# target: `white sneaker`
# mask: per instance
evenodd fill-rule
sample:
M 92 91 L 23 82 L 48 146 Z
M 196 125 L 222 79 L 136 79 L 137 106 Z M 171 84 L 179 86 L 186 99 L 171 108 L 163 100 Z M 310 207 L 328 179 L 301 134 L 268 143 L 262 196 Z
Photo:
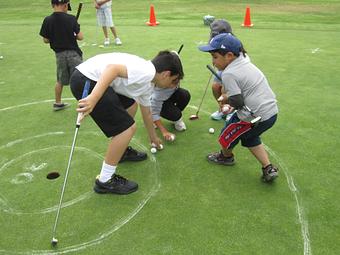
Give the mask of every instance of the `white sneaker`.
M 122 44 L 121 40 L 117 37 L 117 39 L 116 37 L 114 41 L 116 45 L 122 45 Z
M 211 114 L 211 119 L 216 120 L 220 120 L 224 117 L 224 113 L 220 111 L 217 111 Z
M 179 121 L 174 122 L 174 126 L 177 131 L 184 131 L 186 130 L 186 126 L 182 119 L 177 120 Z
M 109 46 L 110 43 L 110 39 L 108 38 L 106 38 L 104 42 L 104 46 Z

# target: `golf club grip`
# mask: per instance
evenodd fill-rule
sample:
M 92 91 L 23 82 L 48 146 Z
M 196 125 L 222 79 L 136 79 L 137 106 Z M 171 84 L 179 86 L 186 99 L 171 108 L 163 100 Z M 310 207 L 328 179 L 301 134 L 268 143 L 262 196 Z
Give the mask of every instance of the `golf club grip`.
M 81 1 L 78 6 L 78 7 L 76 15 L 76 19 L 78 20 L 78 18 L 79 18 L 83 3 Z
M 83 91 L 82 95 L 82 99 L 88 96 L 90 85 L 90 81 L 88 80 L 86 80 Z M 84 113 L 79 112 L 77 116 L 76 125 L 77 128 L 81 127 L 80 126 L 81 118 L 83 114 Z
M 184 45 L 184 44 L 182 44 L 178 50 L 177 52 L 179 55 L 182 50 Z
M 211 72 L 218 80 L 222 82 L 222 79 L 210 65 L 207 65 L 207 67 Z
M 82 95 L 82 99 L 88 96 L 89 91 L 90 87 L 90 81 L 88 80 L 86 80 L 83 91 Z

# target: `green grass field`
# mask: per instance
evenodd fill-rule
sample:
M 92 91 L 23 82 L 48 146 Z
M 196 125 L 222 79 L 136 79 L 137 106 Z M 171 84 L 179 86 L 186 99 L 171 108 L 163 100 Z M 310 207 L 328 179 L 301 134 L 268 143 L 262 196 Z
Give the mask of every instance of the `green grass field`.
M 92 191 L 94 179 L 99 172 L 108 141 L 89 117 L 85 120 L 80 129 L 57 231 L 58 248 L 51 248 L 52 231 L 75 127 L 76 103 L 67 86 L 62 96 L 72 105 L 66 111 L 52 112 L 55 75 L 55 57 L 51 49 L 42 42 L 39 32 L 43 18 L 51 13 L 50 0 L 0 1 L 0 65 L 0 254 L 262 254 L 339 254 L 340 246 L 339 160 L 340 78 L 340 1 L 235 1 L 167 0 L 145 1 L 114 1 L 113 18 L 123 45 L 103 48 L 98 47 L 103 41 L 102 31 L 98 30 L 92 1 L 86 0 L 79 20 L 85 39 L 80 43 L 86 59 L 99 53 L 116 51 L 129 52 L 151 60 L 162 49 L 175 49 L 184 44 L 181 56 L 186 76 L 180 85 L 190 90 L 192 99 L 184 114 L 188 130 L 178 134 L 175 143 L 166 143 L 163 151 L 153 155 L 149 151 L 148 139 L 139 112 L 136 121 L 139 128 L 131 145 L 150 154 L 148 160 L 140 163 L 123 163 L 118 168 L 119 173 L 138 182 L 141 188 L 129 196 L 99 195 Z M 209 14 L 230 21 L 235 33 L 243 42 L 253 62 L 264 72 L 277 96 L 280 110 L 278 123 L 262 137 L 272 160 L 280 169 L 280 176 L 272 186 L 260 182 L 261 168 L 249 151 L 239 145 L 235 151 L 237 163 L 233 168 L 209 164 L 205 158 L 208 153 L 219 149 L 217 138 L 223 123 L 210 120 L 209 114 L 216 110 L 216 105 L 209 90 L 204 100 L 198 121 L 189 121 L 188 117 L 196 112 L 210 74 L 205 66 L 211 63 L 210 55 L 197 51 L 197 46 L 208 41 L 209 28 L 203 25 L 202 17 Z M 150 4 L 154 4 L 159 27 L 149 27 L 144 24 L 148 21 Z M 241 27 L 247 5 L 251 8 L 252 29 Z M 46 174 L 57 170 L 61 175 L 57 180 L 47 180 Z M 79 1 L 72 0 L 74 15 Z M 210 126 L 217 130 L 214 135 L 207 133 Z M 165 121 L 167 127 L 173 131 L 171 123 Z

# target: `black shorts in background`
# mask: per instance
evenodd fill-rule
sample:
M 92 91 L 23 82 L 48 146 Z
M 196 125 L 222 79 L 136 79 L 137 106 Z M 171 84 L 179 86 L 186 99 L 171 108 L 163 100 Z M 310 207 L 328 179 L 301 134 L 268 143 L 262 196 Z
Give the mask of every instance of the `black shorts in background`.
M 99 127 L 107 137 L 112 137 L 117 135 L 121 133 L 127 129 L 134 124 L 134 119 L 130 116 L 126 110 L 128 108 L 135 102 L 134 100 L 125 96 L 117 94 L 110 86 L 105 92 L 102 97 L 98 102 L 93 110 L 90 115 Z M 81 73 L 76 69 L 72 75 L 70 81 L 70 86 L 72 93 L 77 100 L 80 100 L 82 95 L 83 90 L 86 80 L 89 80 L 91 84 L 89 94 L 90 94 L 94 87 L 96 82 L 89 79 Z

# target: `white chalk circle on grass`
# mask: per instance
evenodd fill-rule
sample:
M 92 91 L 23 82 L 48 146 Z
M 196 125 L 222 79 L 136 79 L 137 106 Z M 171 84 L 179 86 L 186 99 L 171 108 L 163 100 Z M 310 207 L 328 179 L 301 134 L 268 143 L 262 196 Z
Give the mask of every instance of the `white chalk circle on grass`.
M 19 250 L 7 250 L 0 247 L 0 254 L 65 254 L 71 252 L 75 252 L 100 243 L 105 239 L 125 225 L 140 212 L 148 201 L 158 192 L 160 185 L 158 164 L 156 159 L 153 155 L 149 155 L 149 160 L 153 167 L 150 172 L 152 183 L 145 195 L 141 198 L 133 209 L 128 211 L 124 217 L 119 219 L 115 222 L 105 231 L 100 233 L 91 240 L 81 243 L 75 244 L 65 247 L 61 247 L 56 250 L 36 250 L 28 248 L 23 248 Z M 7 199 L 5 194 L 0 192 L 0 213 L 12 214 L 18 216 L 27 214 L 40 216 L 42 214 L 50 213 L 53 219 L 57 208 L 57 201 L 55 206 L 44 208 L 39 208 L 33 211 L 24 211 L 19 208 L 11 208 L 11 201 Z M 45 162 L 37 162 L 37 165 L 23 166 L 24 172 L 15 173 L 8 181 L 14 185 L 25 184 L 34 184 L 34 175 L 41 170 L 39 167 L 44 168 L 48 164 Z M 21 155 L 14 157 L 8 161 L 0 160 L 0 176 L 13 165 L 25 161 L 25 158 L 37 154 L 54 150 L 58 151 L 62 148 L 69 150 L 70 146 L 51 146 L 30 151 Z M 0 155 L 2 150 L 19 146 L 28 141 L 38 140 L 45 137 L 54 136 L 64 136 L 65 132 L 51 132 L 23 138 L 12 141 L 0 146 Z M 33 102 L 4 108 L 0 109 L 0 114 L 2 112 L 13 111 L 13 113 L 23 107 L 26 109 L 31 106 L 53 102 L 53 100 L 43 100 L 45 101 Z M 85 200 L 89 198 L 94 194 L 92 190 L 79 195 L 75 198 L 63 204 L 63 208 L 68 207 Z M 103 159 L 102 155 L 92 151 L 91 149 L 76 146 L 75 150 L 92 155 L 92 157 Z M 133 138 L 132 143 L 140 149 L 147 151 L 147 148 Z M 102 135 L 99 131 L 97 134 Z M 65 99 L 68 100 L 75 100 L 73 99 Z M 87 132 L 85 130 L 81 132 Z

